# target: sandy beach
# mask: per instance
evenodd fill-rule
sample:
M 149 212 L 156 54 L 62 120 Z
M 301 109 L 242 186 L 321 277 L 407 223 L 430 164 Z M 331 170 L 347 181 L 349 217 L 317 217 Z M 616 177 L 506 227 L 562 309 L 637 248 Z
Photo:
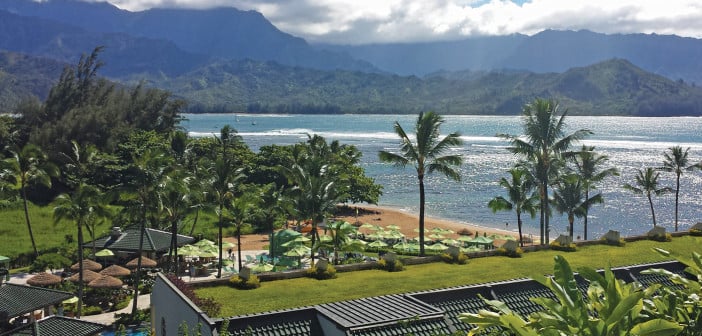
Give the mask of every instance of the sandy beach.
M 418 214 L 409 213 L 396 209 L 379 206 L 367 205 L 351 206 L 346 208 L 342 213 L 333 219 L 345 221 L 352 223 L 367 223 L 384 227 L 391 225 L 395 225 L 399 227 L 399 231 L 409 238 L 417 237 L 418 233 L 414 230 L 418 228 Z M 460 233 L 468 233 L 474 236 L 477 231 L 480 235 L 510 235 L 517 238 L 518 234 L 510 230 L 515 228 L 509 227 L 510 231 L 484 227 L 442 219 L 429 217 L 425 217 L 425 230 L 429 236 L 430 230 L 436 227 L 444 229 L 449 229 L 457 233 L 445 235 L 448 238 L 457 238 Z M 268 235 L 262 234 L 250 235 L 242 236 L 242 250 L 259 250 L 268 245 Z M 361 228 L 359 232 L 366 233 L 372 233 L 373 231 L 367 228 Z M 235 237 L 225 238 L 225 241 L 237 242 Z M 355 210 L 358 206 L 358 217 Z

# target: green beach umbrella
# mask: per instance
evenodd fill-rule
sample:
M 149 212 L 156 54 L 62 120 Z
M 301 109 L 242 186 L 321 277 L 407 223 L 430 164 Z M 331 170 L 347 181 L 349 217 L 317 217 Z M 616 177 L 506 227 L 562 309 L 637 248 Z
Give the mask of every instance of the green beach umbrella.
M 434 239 L 438 239 L 438 240 L 447 238 L 444 235 L 436 233 L 432 233 L 434 234 L 429 235 L 429 238 Z
M 293 257 L 303 257 L 311 253 L 311 248 L 308 247 L 303 245 L 299 245 L 283 253 L 283 255 Z
M 410 248 L 412 244 L 407 242 L 401 242 L 392 246 L 393 249 L 397 250 L 406 251 L 410 250 Z
M 405 235 L 398 231 L 391 230 L 393 231 L 386 231 L 382 233 L 382 235 L 384 238 L 393 239 L 401 239 L 405 237 Z
M 457 240 L 463 242 L 469 242 L 473 240 L 473 237 L 469 236 L 462 235 L 455 240 Z
M 212 241 L 207 239 L 203 239 L 193 244 L 194 245 L 200 247 L 208 246 L 212 246 L 215 245 L 215 242 Z
M 461 244 L 461 241 L 455 240 L 456 239 L 452 239 L 448 238 L 450 239 L 445 239 L 440 242 L 444 244 L 444 245 L 455 246 L 457 246 Z
M 381 240 L 377 240 L 375 241 L 370 243 L 366 246 L 371 247 L 377 249 L 379 249 L 383 247 L 387 247 L 389 245 Z
M 96 252 L 95 255 L 97 257 L 109 257 L 114 256 L 114 252 L 108 249 L 103 249 L 101 250 Z
M 400 230 L 400 227 L 394 224 L 392 224 L 385 227 L 388 229 L 391 230 Z
M 251 267 L 251 271 L 255 273 L 269 272 L 273 270 L 274 269 L 274 265 L 267 263 L 261 263 L 259 264 L 254 265 L 256 266 Z
M 434 251 L 443 251 L 449 248 L 449 247 L 443 244 L 439 243 L 434 243 L 436 244 L 429 245 L 425 245 L 425 249 L 427 250 Z

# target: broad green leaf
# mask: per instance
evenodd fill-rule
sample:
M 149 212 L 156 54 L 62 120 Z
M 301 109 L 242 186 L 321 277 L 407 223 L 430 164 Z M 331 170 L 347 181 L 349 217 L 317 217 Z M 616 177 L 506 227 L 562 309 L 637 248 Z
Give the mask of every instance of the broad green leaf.
M 631 330 L 631 334 L 635 335 L 646 336 L 662 336 L 675 335 L 684 329 L 677 323 L 669 321 L 662 319 L 654 319 L 635 325 Z

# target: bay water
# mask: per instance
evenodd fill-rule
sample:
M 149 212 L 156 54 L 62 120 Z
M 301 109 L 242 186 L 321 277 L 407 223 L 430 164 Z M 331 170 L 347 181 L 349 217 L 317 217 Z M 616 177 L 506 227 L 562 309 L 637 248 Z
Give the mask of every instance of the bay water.
M 621 174 L 603 181 L 597 187 L 604 197 L 605 202 L 591 207 L 588 223 L 588 238 L 598 238 L 611 229 L 619 231 L 625 236 L 643 234 L 652 228 L 652 220 L 648 200 L 622 188 L 625 183 L 635 184 L 634 177 L 637 169 L 662 166 L 665 151 L 672 146 L 688 147 L 690 163 L 702 162 L 702 118 L 686 117 L 653 118 L 637 117 L 590 117 L 570 116 L 566 119 L 568 132 L 580 129 L 588 129 L 595 133 L 572 149 L 578 149 L 582 144 L 594 146 L 597 153 L 610 156 L 606 167 L 616 167 Z M 202 114 L 187 114 L 181 125 L 193 136 L 216 136 L 223 125 L 229 124 L 235 128 L 252 150 L 257 151 L 261 146 L 273 144 L 285 145 L 306 141 L 308 134 L 319 134 L 329 141 L 338 140 L 343 144 L 355 145 L 363 154 L 362 165 L 368 175 L 384 187 L 379 205 L 418 214 L 419 200 L 415 167 L 403 169 L 379 162 L 378 155 L 379 150 L 398 151 L 399 139 L 393 130 L 393 124 L 398 121 L 408 133 L 413 133 L 416 115 L 300 115 Z M 519 159 L 505 149 L 509 145 L 495 134 L 522 135 L 522 119 L 517 116 L 444 116 L 445 122 L 441 127 L 442 134 L 459 131 L 465 144 L 452 150 L 464 158 L 464 165 L 460 168 L 461 182 L 455 182 L 437 174 L 426 177 L 426 215 L 485 227 L 517 231 L 515 212 L 499 212 L 494 214 L 486 207 L 489 200 L 496 196 L 508 196 L 498 184 L 500 177 L 508 177 L 507 171 Z M 682 174 L 679 207 L 679 226 L 682 231 L 702 220 L 702 170 Z M 657 223 L 673 232 L 675 195 L 653 196 Z M 567 217 L 555 212 L 551 222 L 551 238 L 567 233 Z M 537 238 L 539 230 L 538 215 L 535 219 L 525 218 L 525 232 Z M 675 174 L 661 171 L 660 185 L 675 188 Z M 583 236 L 582 219 L 576 219 L 574 236 Z

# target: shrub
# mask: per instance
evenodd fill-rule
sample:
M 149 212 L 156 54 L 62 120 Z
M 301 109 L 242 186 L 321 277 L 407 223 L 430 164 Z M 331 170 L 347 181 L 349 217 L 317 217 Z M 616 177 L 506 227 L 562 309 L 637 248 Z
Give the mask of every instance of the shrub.
M 561 245 L 558 241 L 554 241 L 549 244 L 551 249 L 560 251 L 569 252 L 575 252 L 576 250 L 576 245 L 575 243 L 571 243 L 566 245 Z
M 137 325 L 147 321 L 151 318 L 150 310 L 151 309 L 147 308 L 142 310 L 137 310 L 137 315 L 133 317 L 131 313 L 127 313 L 115 314 L 116 320 L 114 325 Z
M 670 233 L 666 233 L 664 234 L 660 234 L 652 235 L 654 234 L 648 235 L 648 239 L 660 242 L 668 242 L 672 241 L 672 236 Z
M 702 230 L 692 229 L 690 229 L 689 232 L 690 235 L 695 236 L 702 236 Z
M 621 247 L 625 246 L 626 243 L 624 239 L 619 239 L 618 241 L 607 239 L 603 237 L 603 238 L 600 239 L 604 244 L 612 246 L 617 246 Z
M 56 253 L 46 253 L 36 258 L 32 263 L 30 267 L 30 272 L 42 272 L 48 269 L 54 270 L 55 269 L 68 268 L 71 264 L 71 260 L 63 255 Z
M 519 258 L 523 255 L 523 251 L 520 246 L 515 250 L 509 250 L 501 247 L 497 249 L 497 253 L 500 255 L 509 257 L 514 258 Z
M 336 278 L 336 269 L 331 264 L 327 264 L 327 265 L 326 269 L 320 269 L 316 267 L 310 268 L 306 271 L 308 277 L 314 278 L 318 280 L 323 280 Z
M 404 268 L 404 264 L 403 266 L 402 262 L 397 259 L 391 262 L 389 262 L 385 259 L 380 259 L 378 262 L 378 268 L 381 269 L 386 270 L 390 272 L 395 272 L 402 271 Z
M 441 255 L 441 259 L 445 262 L 451 264 L 458 264 L 463 265 L 467 263 L 469 258 L 463 252 L 459 252 L 455 257 L 452 255 L 448 253 L 442 253 Z
M 229 285 L 235 288 L 245 290 L 255 289 L 260 287 L 260 281 L 257 276 L 252 274 L 247 280 L 238 276 L 232 276 L 229 280 Z
M 130 299 L 126 299 L 118 302 L 114 305 L 113 310 L 117 311 L 117 310 L 125 309 L 128 305 L 129 307 Z
M 101 307 L 95 306 L 84 306 L 82 310 L 82 315 L 86 316 L 91 315 L 101 314 L 103 312 Z

